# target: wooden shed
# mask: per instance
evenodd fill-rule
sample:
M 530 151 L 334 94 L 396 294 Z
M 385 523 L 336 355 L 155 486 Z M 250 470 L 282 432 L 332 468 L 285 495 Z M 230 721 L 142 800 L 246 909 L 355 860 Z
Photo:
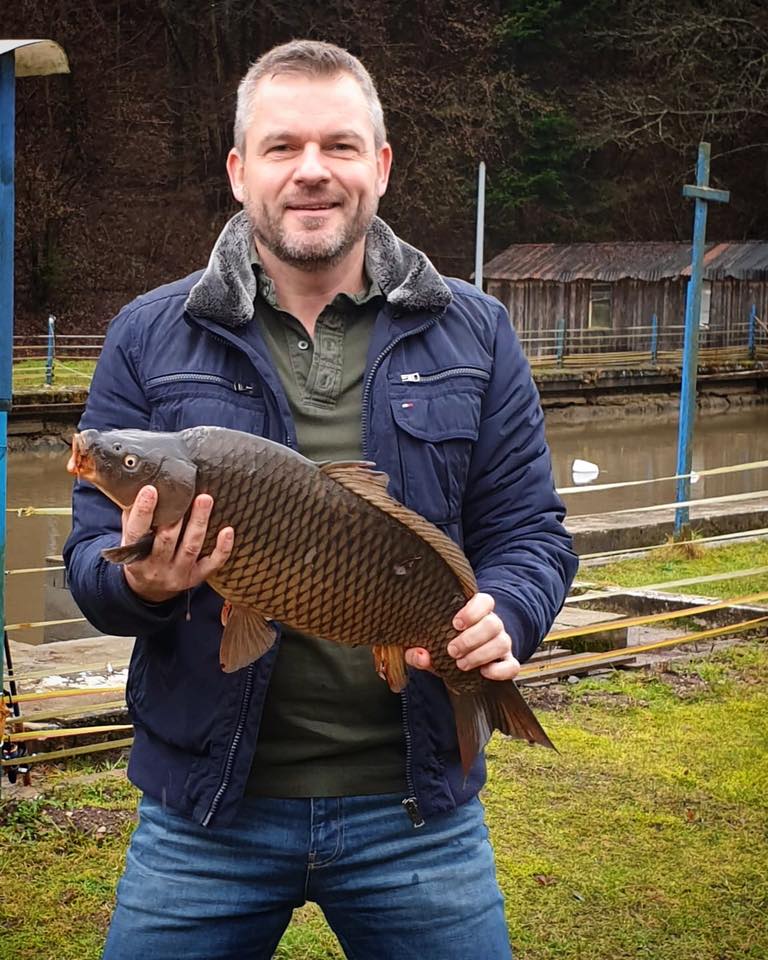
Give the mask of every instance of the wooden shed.
M 530 356 L 552 352 L 559 325 L 564 323 L 569 350 L 645 350 L 652 333 L 652 317 L 657 316 L 659 349 L 678 349 L 682 342 L 686 288 L 690 275 L 691 247 L 689 243 L 661 242 L 620 242 L 614 243 L 514 244 L 484 266 L 484 288 L 504 303 Z M 753 304 L 762 329 L 768 307 L 768 242 L 755 242 L 707 244 L 700 325 L 706 346 L 727 347 L 746 344 Z

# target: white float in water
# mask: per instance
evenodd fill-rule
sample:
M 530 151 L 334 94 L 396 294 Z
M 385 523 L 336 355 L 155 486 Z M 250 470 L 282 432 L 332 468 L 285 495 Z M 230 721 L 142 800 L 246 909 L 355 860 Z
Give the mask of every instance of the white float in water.
M 584 460 L 576 458 L 573 462 L 572 467 L 572 474 L 573 482 L 578 485 L 587 484 L 597 479 L 599 475 L 599 467 L 594 463 Z

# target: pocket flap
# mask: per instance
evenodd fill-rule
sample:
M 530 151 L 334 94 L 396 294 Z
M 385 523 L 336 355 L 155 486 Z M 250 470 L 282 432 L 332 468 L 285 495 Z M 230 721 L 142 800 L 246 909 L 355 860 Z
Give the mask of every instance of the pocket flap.
M 409 392 L 390 400 L 393 417 L 400 428 L 412 436 L 422 440 L 437 442 L 458 438 L 477 440 L 479 429 L 482 395 L 478 392 L 465 391 L 424 397 L 423 393 Z

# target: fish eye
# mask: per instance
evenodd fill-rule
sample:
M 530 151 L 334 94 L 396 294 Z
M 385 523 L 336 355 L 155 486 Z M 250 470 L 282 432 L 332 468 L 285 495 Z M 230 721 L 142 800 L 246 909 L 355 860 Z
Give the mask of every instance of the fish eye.
M 138 463 L 138 457 L 132 454 L 127 454 L 123 459 L 124 466 L 128 469 L 133 469 Z

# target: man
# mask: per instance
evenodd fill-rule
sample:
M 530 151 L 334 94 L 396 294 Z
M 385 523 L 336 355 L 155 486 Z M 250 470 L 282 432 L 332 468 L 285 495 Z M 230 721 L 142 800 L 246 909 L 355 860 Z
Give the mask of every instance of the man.
M 370 459 L 390 476 L 390 492 L 464 544 L 481 589 L 454 618 L 459 634 L 448 648 L 460 667 L 496 680 L 511 679 L 548 630 L 576 568 L 553 485 L 537 393 L 502 306 L 463 282 L 441 278 L 423 254 L 403 243 L 375 216 L 393 161 L 376 90 L 361 63 L 333 45 L 302 41 L 275 48 L 256 62 L 241 83 L 228 170 L 234 196 L 245 208 L 224 227 L 205 271 L 143 295 L 112 322 L 80 427 L 176 430 L 202 423 L 261 433 L 318 460 Z M 394 695 L 375 674 L 367 648 L 348 649 L 288 631 L 259 662 L 228 676 L 218 668 L 222 600 L 202 581 L 227 559 L 238 531 L 223 529 L 210 556 L 199 556 L 212 498 L 198 495 L 186 526 L 159 528 L 151 557 L 121 568 L 104 562 L 101 549 L 141 538 L 151 527 L 157 491 L 147 486 L 124 517 L 88 484 L 76 485 L 73 530 L 64 551 L 73 592 L 88 618 L 106 632 L 137 635 L 127 692 L 136 731 L 128 775 L 145 792 L 105 951 L 105 958 L 269 958 L 296 907 L 309 898 L 319 903 L 350 959 L 502 960 L 511 954 L 478 792 L 485 778 L 482 756 L 465 778 L 460 768 L 451 706 L 423 648 L 408 651 L 411 678 L 403 696 Z

